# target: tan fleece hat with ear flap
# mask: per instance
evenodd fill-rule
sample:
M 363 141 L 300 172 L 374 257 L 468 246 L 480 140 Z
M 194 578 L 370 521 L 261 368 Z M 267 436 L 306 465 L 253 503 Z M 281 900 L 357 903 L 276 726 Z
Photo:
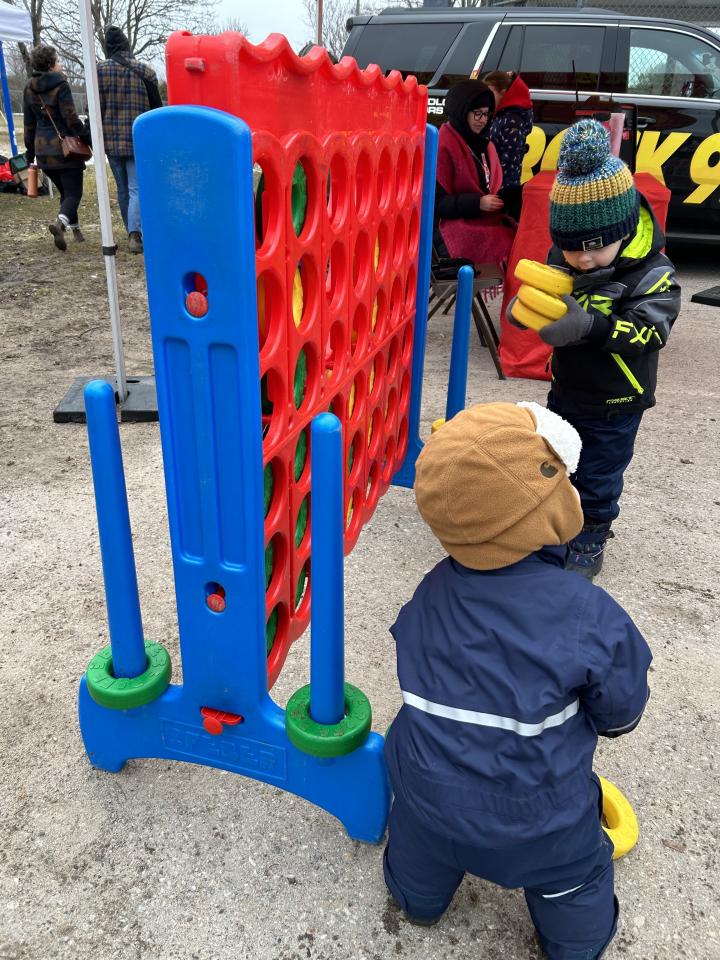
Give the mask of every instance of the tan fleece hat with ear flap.
M 475 406 L 458 414 L 431 436 L 418 458 L 414 490 L 419 511 L 447 552 L 464 566 L 480 570 L 498 569 L 516 562 L 544 546 L 565 544 L 581 530 L 584 521 L 579 498 L 568 477 L 577 467 L 581 446 L 580 438 L 573 427 L 556 414 L 534 403 L 489 403 Z

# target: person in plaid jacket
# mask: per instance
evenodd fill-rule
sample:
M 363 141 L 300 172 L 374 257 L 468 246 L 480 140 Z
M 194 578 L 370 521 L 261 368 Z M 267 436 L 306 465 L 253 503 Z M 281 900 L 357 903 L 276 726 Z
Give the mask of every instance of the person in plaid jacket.
M 132 58 L 129 41 L 118 27 L 111 26 L 106 31 L 104 45 L 106 60 L 98 64 L 98 80 L 105 149 L 117 185 L 118 199 L 124 224 L 129 236 L 129 251 L 140 254 L 143 248 L 132 130 L 135 118 L 150 109 L 162 106 L 156 75 L 150 67 Z

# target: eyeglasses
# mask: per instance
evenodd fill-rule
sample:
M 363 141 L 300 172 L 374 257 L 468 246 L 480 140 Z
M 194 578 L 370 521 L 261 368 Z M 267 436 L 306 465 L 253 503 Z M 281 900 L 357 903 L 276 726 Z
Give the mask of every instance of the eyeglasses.
M 474 120 L 478 121 L 483 119 L 487 120 L 489 116 L 489 110 L 476 110 L 474 111 L 470 111 L 470 115 Z

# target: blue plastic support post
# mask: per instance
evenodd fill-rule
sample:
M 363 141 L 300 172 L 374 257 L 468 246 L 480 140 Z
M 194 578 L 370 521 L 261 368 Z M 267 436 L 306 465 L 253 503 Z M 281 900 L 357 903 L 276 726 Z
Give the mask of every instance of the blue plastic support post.
M 116 677 L 135 677 L 143 673 L 147 666 L 125 481 L 116 412 L 115 392 L 106 381 L 94 380 L 87 385 L 84 392 L 92 469 L 112 653 L 113 672 Z
M 474 274 L 473 270 L 468 264 L 459 270 L 455 310 L 445 419 L 448 421 L 465 408 L 467 383 L 469 340 Z
M 420 435 L 420 420 L 429 297 L 435 189 L 438 143 L 438 130 L 429 124 L 426 129 L 420 237 L 419 246 L 416 309 L 414 332 L 408 446 L 404 462 L 393 478 L 393 484 L 413 488 L 415 476 L 415 463 L 423 445 Z
M 328 725 L 339 723 L 344 714 L 344 621 L 342 432 L 339 419 L 333 414 L 325 413 L 314 417 L 311 428 L 312 499 L 311 524 L 313 594 L 311 611 L 310 714 L 315 722 Z
M 14 123 L 12 113 L 12 107 L 8 83 L 6 67 L 2 40 L 0 43 L 0 78 L 2 86 L 2 90 L 5 106 L 11 156 L 17 155 L 18 151 L 15 136 Z

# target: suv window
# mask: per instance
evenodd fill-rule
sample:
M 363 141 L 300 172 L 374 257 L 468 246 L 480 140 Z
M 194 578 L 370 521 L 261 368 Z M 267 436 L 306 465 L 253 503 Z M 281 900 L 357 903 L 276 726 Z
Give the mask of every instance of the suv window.
M 378 64 L 384 72 L 394 69 L 401 71 L 404 77 L 413 73 L 421 84 L 427 84 L 432 79 L 451 44 L 458 35 L 462 27 L 462 23 L 408 23 L 404 24 L 368 24 L 362 31 L 353 55 L 362 69 L 372 63 Z
M 720 97 L 720 52 L 693 35 L 673 31 L 637 28 L 631 28 L 628 79 L 628 93 L 680 97 Z
M 561 24 L 547 25 L 517 25 L 512 27 L 498 66 L 499 70 L 519 70 L 529 87 L 535 89 L 575 89 L 575 84 L 579 90 L 598 90 L 605 28 L 600 26 L 565 26 Z
M 449 89 L 460 81 L 468 78 L 475 67 L 479 57 L 495 23 L 487 22 L 469 23 L 460 37 L 451 54 L 445 72 L 434 84 L 434 88 Z

